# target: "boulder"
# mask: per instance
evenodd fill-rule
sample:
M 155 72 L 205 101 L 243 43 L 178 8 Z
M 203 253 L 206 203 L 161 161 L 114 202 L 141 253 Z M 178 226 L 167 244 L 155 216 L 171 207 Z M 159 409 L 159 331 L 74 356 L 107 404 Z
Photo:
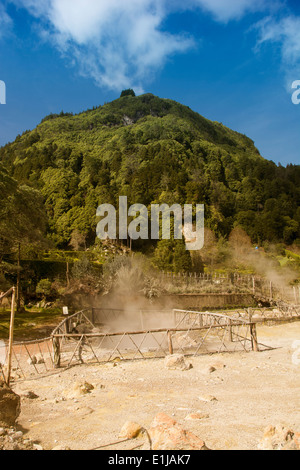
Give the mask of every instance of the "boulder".
M 170 355 L 166 356 L 164 363 L 165 367 L 170 370 L 174 370 L 176 369 L 183 370 L 188 370 L 192 368 L 193 367 L 191 363 L 186 363 L 184 355 L 180 354 L 172 354 L 174 355 Z
M 186 430 L 170 417 L 164 413 L 159 413 L 155 418 L 149 431 L 149 435 L 152 443 L 152 450 L 209 450 L 206 446 L 203 440 L 202 440 L 192 433 Z
M 93 389 L 94 391 L 94 386 L 86 382 L 82 383 L 78 382 L 76 382 L 71 390 L 64 391 L 63 393 L 65 397 L 70 399 L 79 398 L 90 393 Z
M 263 437 L 261 441 L 258 446 L 258 450 L 300 450 L 300 433 L 295 432 L 281 425 L 274 426 L 270 426 L 265 429 Z
M 13 392 L 9 386 L 2 380 L 0 380 L 0 427 L 13 426 L 20 414 L 21 408 L 20 404 L 21 400 L 19 396 Z
M 137 437 L 141 433 L 143 429 L 140 425 L 135 422 L 127 421 L 122 428 L 120 433 L 119 438 L 124 439 L 133 439 Z
M 209 415 L 208 414 L 204 414 L 200 412 L 194 412 L 196 413 L 192 413 L 186 416 L 185 420 L 192 421 L 200 420 L 204 419 L 208 419 L 209 417 Z

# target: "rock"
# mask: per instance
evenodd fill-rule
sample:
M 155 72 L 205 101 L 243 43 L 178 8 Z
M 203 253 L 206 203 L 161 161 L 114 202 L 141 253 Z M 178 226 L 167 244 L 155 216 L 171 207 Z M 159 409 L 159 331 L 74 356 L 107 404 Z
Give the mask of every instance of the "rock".
M 203 374 L 210 374 L 216 371 L 216 368 L 212 366 L 209 366 L 205 367 L 202 371 Z
M 197 420 L 208 419 L 209 417 L 209 415 L 208 414 L 204 414 L 200 412 L 195 412 L 197 413 L 192 413 L 187 416 L 186 416 L 185 420 L 193 421 Z
M 28 359 L 27 362 L 29 365 L 35 365 L 37 364 L 37 360 L 36 356 L 30 356 L 32 357 Z
M 134 422 L 129 421 L 127 422 L 126 422 L 122 428 L 120 433 L 119 438 L 123 439 L 133 439 L 137 437 L 141 433 L 143 428 L 138 424 Z
M 44 450 L 43 447 L 37 444 L 33 444 L 33 450 L 39 451 L 43 451 Z
M 174 355 L 170 355 L 166 356 L 164 363 L 165 367 L 170 370 L 178 369 L 181 370 L 188 370 L 192 368 L 193 367 L 191 363 L 186 363 L 184 355 L 180 354 L 172 354 Z
M 71 449 L 69 447 L 60 445 L 55 447 L 51 450 L 54 451 L 71 451 Z
M 300 433 L 294 432 L 288 428 L 279 425 L 277 426 L 270 426 L 265 429 L 263 437 L 257 448 L 260 450 L 300 450 Z
M 173 419 L 164 413 L 160 413 L 155 418 L 149 431 L 149 435 L 152 442 L 152 450 L 208 450 L 203 440 L 202 440 L 192 433 L 187 431 Z
M 209 402 L 213 402 L 218 401 L 217 398 L 211 395 L 203 395 L 198 397 L 200 401 Z
M 20 404 L 21 400 L 19 396 L 12 391 L 6 384 L 4 381 L 0 380 L 0 426 L 6 427 L 7 426 L 13 426 L 20 414 L 21 409 Z
M 65 391 L 64 394 L 67 398 L 71 399 L 74 398 L 78 398 L 85 395 L 89 394 L 93 389 L 94 391 L 94 386 L 86 382 L 82 383 L 78 382 L 76 382 L 72 390 L 70 391 Z
M 191 338 L 190 339 L 190 335 L 177 333 L 173 337 L 173 341 L 175 341 L 180 348 L 186 348 L 195 347 L 197 344 L 197 342 Z
M 44 357 L 40 354 L 39 353 L 36 357 L 36 364 L 44 364 L 45 362 L 45 361 Z
M 34 393 L 35 392 L 29 391 L 21 395 L 21 397 L 26 398 L 32 400 L 37 399 L 40 397 Z
M 23 439 L 23 432 L 19 431 L 11 435 L 11 437 L 14 441 L 18 440 Z
M 0 431 L 0 436 L 2 436 L 6 435 L 6 431 L 4 427 L 3 429 L 1 426 Z

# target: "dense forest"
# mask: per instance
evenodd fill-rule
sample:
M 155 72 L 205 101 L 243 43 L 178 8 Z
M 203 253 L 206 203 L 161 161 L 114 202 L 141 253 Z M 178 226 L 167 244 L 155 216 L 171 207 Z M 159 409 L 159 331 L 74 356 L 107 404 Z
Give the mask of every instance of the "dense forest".
M 141 203 L 147 205 L 154 203 L 204 203 L 206 210 L 206 225 L 219 237 L 228 237 L 233 228 L 238 225 L 248 233 L 253 243 L 280 242 L 291 244 L 300 239 L 300 166 L 290 165 L 285 168 L 261 157 L 253 142 L 247 137 L 231 130 L 219 123 L 209 121 L 181 104 L 148 94 L 137 97 L 123 93 L 122 97 L 112 102 L 77 115 L 66 113 L 46 117 L 36 129 L 17 137 L 15 141 L 0 149 L 1 175 L 1 184 L 11 185 L 19 191 L 31 191 L 31 196 L 36 195 L 38 202 L 42 196 L 47 216 L 47 233 L 56 246 L 63 248 L 68 245 L 74 232 L 83 236 L 89 246 L 95 242 L 96 209 L 99 204 L 110 203 L 117 205 L 119 195 L 127 195 L 129 203 Z M 3 188 L 4 207 L 8 200 Z

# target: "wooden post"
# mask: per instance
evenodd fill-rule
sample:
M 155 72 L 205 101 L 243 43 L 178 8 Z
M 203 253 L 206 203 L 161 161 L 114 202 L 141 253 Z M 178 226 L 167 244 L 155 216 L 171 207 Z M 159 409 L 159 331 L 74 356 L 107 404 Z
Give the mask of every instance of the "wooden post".
M 15 308 L 15 302 L 16 290 L 14 286 L 12 290 L 11 311 L 10 327 L 9 334 L 8 357 L 7 369 L 7 373 L 6 382 L 9 387 L 10 384 L 11 373 L 12 355 L 13 342 L 14 332 L 14 328 Z
M 255 323 L 251 323 L 250 325 L 251 341 L 252 345 L 252 349 L 253 351 L 258 352 L 259 350 L 257 338 L 257 334 L 256 325 Z
M 60 339 L 55 337 L 53 337 L 53 346 L 54 366 L 55 368 L 59 368 L 61 363 L 60 344 Z
M 231 342 L 232 344 L 233 340 L 232 327 L 232 322 L 230 318 L 228 321 L 228 338 L 229 342 Z
M 169 354 L 172 355 L 173 355 L 173 348 L 172 339 L 172 335 L 170 331 L 168 331 L 168 338 Z
M 270 283 L 270 300 L 273 300 L 273 285 L 271 280 Z

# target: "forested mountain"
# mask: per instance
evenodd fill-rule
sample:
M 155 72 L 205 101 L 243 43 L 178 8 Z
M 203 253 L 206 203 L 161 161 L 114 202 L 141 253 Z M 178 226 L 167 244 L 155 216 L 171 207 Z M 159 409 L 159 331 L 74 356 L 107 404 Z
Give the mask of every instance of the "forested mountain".
M 103 203 L 110 203 L 118 207 L 118 195 L 127 195 L 129 203 L 141 203 L 147 205 L 155 202 L 166 203 L 204 203 L 206 208 L 206 225 L 219 236 L 227 237 L 234 227 L 238 225 L 245 229 L 254 243 L 261 243 L 265 241 L 291 243 L 300 238 L 300 165 L 291 165 L 285 168 L 263 158 L 249 138 L 231 130 L 219 123 L 210 121 L 177 102 L 147 94 L 137 97 L 126 95 L 112 102 L 77 115 L 63 113 L 46 117 L 34 130 L 17 137 L 15 141 L 0 149 L 0 176 L 11 186 L 13 180 L 21 188 L 36 190 L 42 195 L 48 219 L 48 234 L 58 247 L 67 247 L 74 232 L 82 234 L 89 245 L 95 242 L 96 208 Z M 4 206 L 7 198 L 6 193 L 1 191 Z

